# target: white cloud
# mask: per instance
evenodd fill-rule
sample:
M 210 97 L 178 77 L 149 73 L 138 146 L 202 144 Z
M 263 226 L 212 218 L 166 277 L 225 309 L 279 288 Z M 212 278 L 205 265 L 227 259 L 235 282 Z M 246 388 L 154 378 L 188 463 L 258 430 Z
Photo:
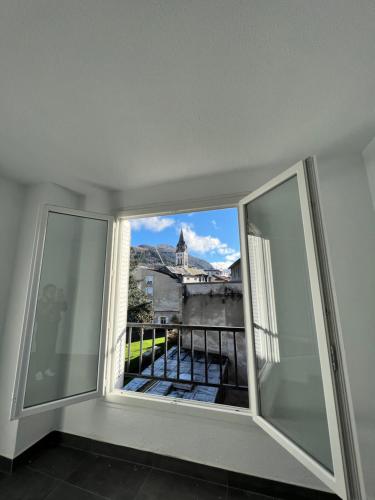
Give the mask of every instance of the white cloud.
M 225 246 L 224 246 L 217 249 L 217 253 L 219 253 L 221 255 L 230 255 L 235 252 L 234 251 L 232 248 Z
M 183 229 L 185 240 L 188 246 L 188 250 L 193 251 L 200 253 L 217 252 L 223 255 L 235 252 L 225 243 L 221 242 L 219 238 L 214 237 L 210 235 L 204 236 L 198 235 L 193 229 L 191 224 L 182 223 L 181 228 Z
M 222 242 L 219 238 L 209 235 L 205 236 L 199 235 L 195 232 L 191 224 L 183 223 L 180 225 L 184 232 L 185 240 L 188 246 L 188 251 L 194 251 L 203 254 L 212 253 L 216 253 L 224 257 L 223 261 L 212 263 L 214 266 L 218 265 L 218 269 L 225 269 L 240 257 L 240 252 L 237 252 L 226 243 Z
M 135 219 L 131 221 L 131 228 L 134 230 L 146 229 L 155 232 L 160 232 L 169 227 L 175 224 L 175 222 L 173 219 L 165 217 L 156 216 L 154 217 L 150 217 Z
M 211 221 L 211 222 L 215 229 L 219 229 L 219 228 L 215 219 L 214 219 L 212 220 Z

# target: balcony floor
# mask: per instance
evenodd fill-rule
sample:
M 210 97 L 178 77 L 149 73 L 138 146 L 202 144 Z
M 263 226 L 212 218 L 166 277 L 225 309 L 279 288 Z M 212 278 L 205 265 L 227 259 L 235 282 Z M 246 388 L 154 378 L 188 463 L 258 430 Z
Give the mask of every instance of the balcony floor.
M 185 349 L 181 348 L 180 355 L 180 372 L 179 383 L 174 383 L 166 381 L 157 381 L 150 385 L 153 381 L 151 373 L 151 366 L 146 367 L 141 374 L 145 376 L 150 376 L 150 378 L 134 378 L 129 382 L 124 385 L 123 390 L 141 392 L 146 392 L 150 394 L 215 403 L 219 397 L 219 388 L 200 385 L 205 379 L 205 360 L 204 353 L 198 351 L 194 353 L 194 382 L 191 381 L 191 352 Z M 208 363 L 207 372 L 208 382 L 216 384 L 220 383 L 220 365 L 219 356 L 212 354 L 207 355 Z M 177 379 L 177 347 L 175 346 L 168 350 L 167 358 L 168 364 L 168 369 L 167 374 L 168 378 Z M 164 356 L 160 356 L 154 363 L 154 375 L 158 377 L 163 377 L 164 371 Z M 222 355 L 222 372 L 224 377 L 226 376 L 228 363 L 228 358 Z

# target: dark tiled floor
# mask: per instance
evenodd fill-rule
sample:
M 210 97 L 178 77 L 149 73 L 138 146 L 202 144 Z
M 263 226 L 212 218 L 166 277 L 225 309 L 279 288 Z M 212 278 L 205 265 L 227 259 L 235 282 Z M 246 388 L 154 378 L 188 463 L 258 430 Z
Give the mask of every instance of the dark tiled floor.
M 168 469 L 168 459 L 162 459 L 152 465 L 142 465 L 118 458 L 109 458 L 104 451 L 103 455 L 59 446 L 51 446 L 41 451 L 36 451 L 28 460 L 26 464 L 17 466 L 13 474 L 0 473 L 0 500 L 101 500 L 105 499 L 124 500 L 270 500 L 272 497 L 228 487 L 212 474 L 212 482 L 180 474 L 178 463 L 171 473 L 161 469 Z

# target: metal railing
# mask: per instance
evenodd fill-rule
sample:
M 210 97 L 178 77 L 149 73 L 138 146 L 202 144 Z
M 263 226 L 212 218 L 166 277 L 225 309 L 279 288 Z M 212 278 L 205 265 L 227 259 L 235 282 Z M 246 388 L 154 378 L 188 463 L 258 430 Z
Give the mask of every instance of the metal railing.
M 244 327 L 213 326 L 176 324 L 138 323 L 128 323 L 126 330 L 126 344 L 124 376 L 141 378 L 187 384 L 198 384 L 204 386 L 248 390 L 247 385 L 240 383 L 238 355 L 238 337 L 241 333 L 244 339 Z M 132 358 L 132 345 L 134 341 L 139 341 L 139 357 Z M 152 344 L 144 348 L 146 334 Z M 228 376 L 229 371 L 231 375 L 231 382 Z M 225 342 L 223 347 L 223 339 L 225 335 Z

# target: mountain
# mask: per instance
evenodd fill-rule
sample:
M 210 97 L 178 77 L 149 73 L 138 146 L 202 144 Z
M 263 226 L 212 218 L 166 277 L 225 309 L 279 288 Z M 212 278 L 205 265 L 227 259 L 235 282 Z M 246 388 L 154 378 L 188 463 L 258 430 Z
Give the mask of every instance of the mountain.
M 131 246 L 131 256 L 135 257 L 139 263 L 151 267 L 155 265 L 175 265 L 175 247 L 165 244 L 161 244 L 156 246 L 146 245 L 140 245 L 135 247 Z M 189 255 L 189 266 L 195 267 L 206 270 L 213 269 L 213 266 L 205 260 Z

